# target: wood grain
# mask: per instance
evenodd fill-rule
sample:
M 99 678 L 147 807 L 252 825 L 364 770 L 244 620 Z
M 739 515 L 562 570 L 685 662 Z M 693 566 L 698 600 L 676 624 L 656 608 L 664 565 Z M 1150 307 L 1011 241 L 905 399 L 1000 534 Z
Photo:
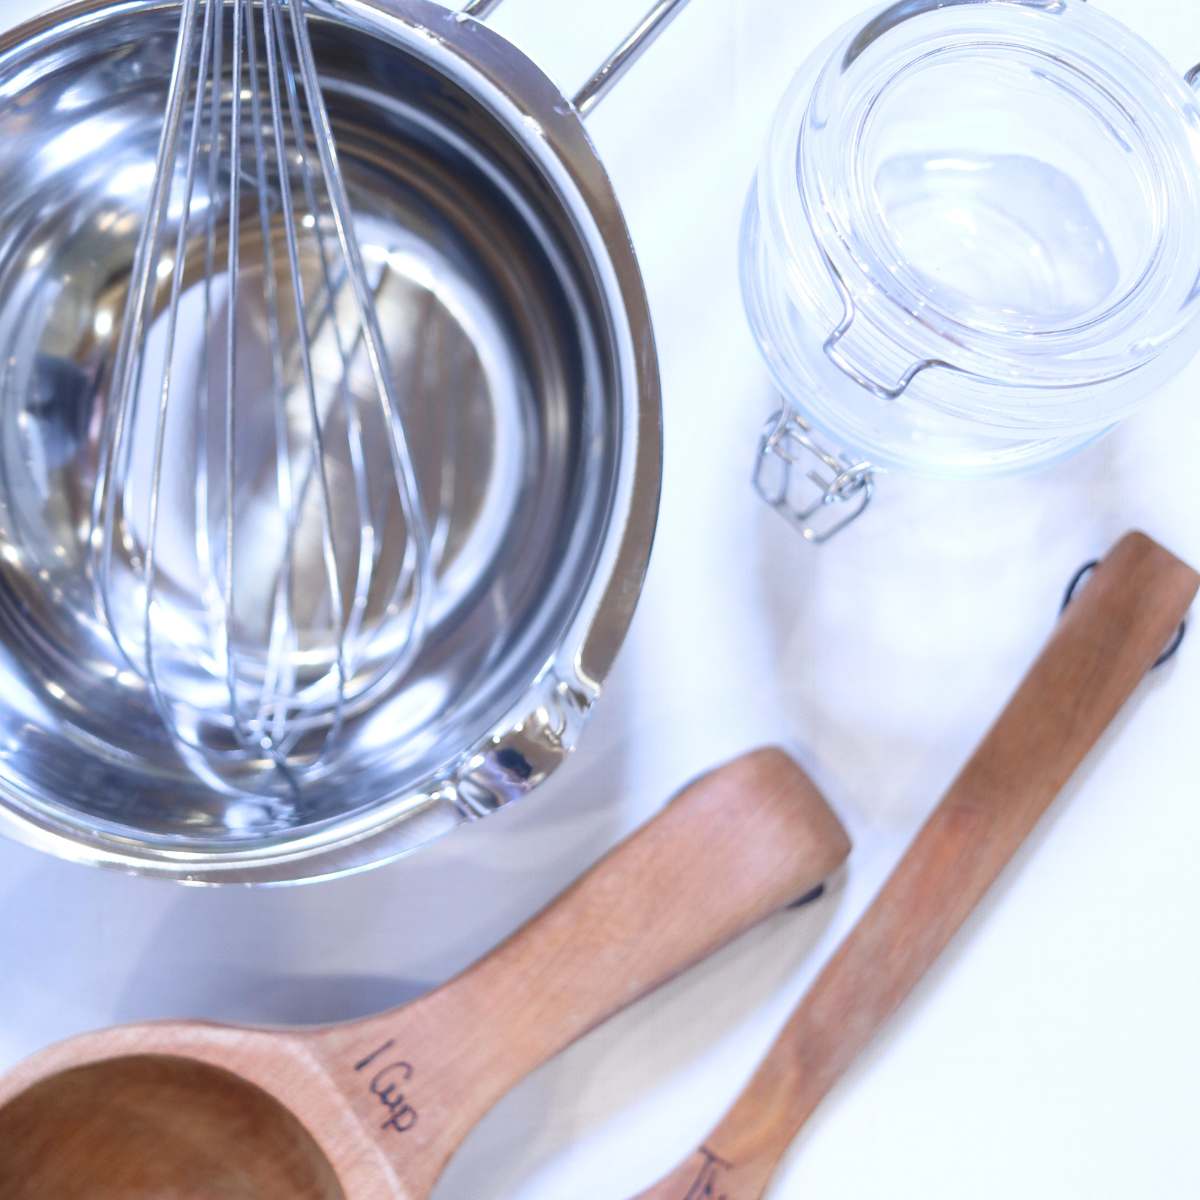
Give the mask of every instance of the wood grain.
M 779 1160 L 810 1115 L 853 1060 L 906 997 L 955 934 L 1150 669 L 1195 598 L 1200 576 L 1142 534 L 1130 534 L 1119 543 L 1072 603 L 1043 652 L 983 742 L 926 823 L 877 898 L 816 980 L 744 1093 L 701 1150 L 643 1196 L 643 1200 L 756 1200 L 763 1195 Z
M 160 1200 L 205 1200 L 286 1196 L 299 1200 L 345 1200 L 332 1168 L 306 1130 L 276 1099 L 233 1074 L 193 1060 L 153 1055 L 141 1055 L 73 1068 L 33 1086 L 0 1112 L 0 1196 L 5 1200 L 127 1200 L 132 1197 Z
M 839 822 L 803 772 L 778 749 L 745 755 L 696 781 L 513 937 L 456 979 L 406 1007 L 366 1021 L 314 1031 L 245 1030 L 191 1022 L 163 1023 L 105 1031 L 53 1047 L 0 1080 L 0 1200 L 339 1200 L 424 1200 L 467 1131 L 511 1085 L 602 1020 L 821 883 L 845 859 L 850 844 Z
M 618 849 L 520 932 L 451 984 L 397 1014 L 319 1035 L 319 1053 L 366 1123 L 379 1124 L 379 1102 L 355 1075 L 353 1064 L 391 1040 L 395 1046 L 378 1062 L 399 1061 L 413 1068 L 405 1087 L 420 1117 L 401 1141 L 382 1130 L 382 1141 L 403 1157 L 403 1176 L 421 1196 L 430 1190 L 451 1154 L 486 1111 L 520 1079 L 604 1019 L 723 945 L 738 933 L 818 885 L 845 859 L 850 845 L 843 828 L 806 775 L 781 751 L 768 749 L 741 758 L 685 789 L 654 823 Z

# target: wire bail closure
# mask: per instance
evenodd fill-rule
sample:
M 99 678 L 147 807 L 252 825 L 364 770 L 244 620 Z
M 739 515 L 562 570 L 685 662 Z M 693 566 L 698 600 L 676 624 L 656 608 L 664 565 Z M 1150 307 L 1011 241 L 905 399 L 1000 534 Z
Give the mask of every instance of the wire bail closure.
M 770 417 L 760 438 L 753 479 L 754 486 L 761 498 L 798 529 L 806 541 L 820 546 L 857 520 L 868 506 L 874 494 L 875 478 L 872 464 L 829 451 L 814 438 L 812 427 L 786 404 Z M 804 498 L 814 488 L 816 498 Z

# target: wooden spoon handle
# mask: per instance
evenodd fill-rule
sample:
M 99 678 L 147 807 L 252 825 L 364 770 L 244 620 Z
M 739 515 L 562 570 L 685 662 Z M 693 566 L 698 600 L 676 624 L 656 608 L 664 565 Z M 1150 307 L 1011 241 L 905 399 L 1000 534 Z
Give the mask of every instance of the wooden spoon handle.
M 380 1142 L 403 1157 L 413 1197 L 423 1195 L 466 1132 L 513 1084 L 604 1019 L 704 957 L 763 918 L 819 886 L 844 860 L 850 848 L 844 829 L 805 774 L 781 751 L 769 749 L 749 754 L 706 775 L 683 790 L 658 816 L 618 847 L 520 931 L 462 975 L 429 996 L 394 1013 L 316 1034 L 318 1052 Z M 390 1100 L 405 1096 L 396 1123 L 405 1129 L 384 1128 L 379 1096 L 391 1083 Z M 380 1067 L 392 1070 L 388 1077 L 368 1086 Z M 383 1047 L 360 1071 L 354 1068 Z
M 817 979 L 745 1093 L 697 1157 L 646 1196 L 659 1200 L 682 1200 L 693 1181 L 708 1177 L 694 1195 L 753 1200 L 763 1193 L 778 1160 L 822 1098 L 939 955 L 1151 667 L 1193 602 L 1200 576 L 1142 534 L 1130 534 L 1117 545 L 1066 612 L 1050 642 L 987 737 L 938 806 L 870 908 Z

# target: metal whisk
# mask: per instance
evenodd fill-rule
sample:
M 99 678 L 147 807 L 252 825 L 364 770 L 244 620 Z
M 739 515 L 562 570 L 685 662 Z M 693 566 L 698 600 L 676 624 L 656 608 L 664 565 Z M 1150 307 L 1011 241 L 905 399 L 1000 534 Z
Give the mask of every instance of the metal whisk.
M 432 589 L 430 536 L 405 422 L 376 313 L 376 293 L 387 264 L 370 271 L 359 246 L 301 0 L 185 0 L 146 217 L 137 244 L 103 421 L 92 508 L 91 565 L 98 610 L 133 671 L 144 681 L 171 737 L 199 771 L 243 784 L 256 770 L 284 780 L 326 761 L 345 718 L 399 678 L 421 648 Z

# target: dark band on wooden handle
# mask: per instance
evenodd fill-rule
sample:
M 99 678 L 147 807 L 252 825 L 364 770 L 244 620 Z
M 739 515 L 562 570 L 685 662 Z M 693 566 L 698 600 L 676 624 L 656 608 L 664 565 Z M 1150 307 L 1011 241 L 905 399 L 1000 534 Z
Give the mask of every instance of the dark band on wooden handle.
M 840 823 L 806 775 L 781 751 L 769 749 L 748 754 L 700 778 L 516 934 L 457 979 L 395 1013 L 317 1035 L 318 1052 L 368 1128 L 375 1129 L 414 1200 L 428 1194 L 451 1153 L 474 1124 L 517 1081 L 606 1018 L 812 889 L 844 862 L 850 843 Z
M 1143 534 L 1130 534 L 1110 553 L 1066 611 L 1050 641 L 983 742 L 931 816 L 867 912 L 820 975 L 740 1100 L 700 1153 L 646 1195 L 646 1200 L 682 1200 L 692 1182 L 707 1174 L 711 1194 L 735 1200 L 758 1200 L 778 1161 L 812 1111 L 942 951 L 1150 669 L 1175 632 L 1197 593 L 1200 576 Z

